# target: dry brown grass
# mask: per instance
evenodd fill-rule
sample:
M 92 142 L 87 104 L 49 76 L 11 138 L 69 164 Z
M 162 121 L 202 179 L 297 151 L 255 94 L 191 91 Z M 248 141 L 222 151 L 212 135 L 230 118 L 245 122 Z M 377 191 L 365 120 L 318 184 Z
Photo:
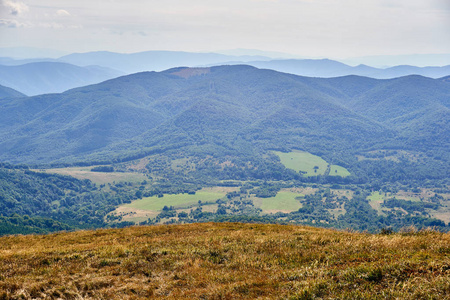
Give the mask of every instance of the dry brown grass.
M 1 237 L 0 242 L 0 299 L 34 298 L 39 299 L 120 299 L 154 298 L 185 299 L 396 299 L 450 299 L 450 235 L 434 232 L 418 232 L 388 235 L 378 235 L 346 232 L 298 226 L 217 223 L 184 225 L 132 227 L 123 229 L 72 232 L 47 235 Z

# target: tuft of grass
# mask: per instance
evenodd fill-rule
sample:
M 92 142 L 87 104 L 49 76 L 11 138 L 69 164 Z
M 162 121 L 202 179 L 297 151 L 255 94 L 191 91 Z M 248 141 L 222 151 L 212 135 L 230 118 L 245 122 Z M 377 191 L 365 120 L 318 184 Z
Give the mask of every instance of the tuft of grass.
M 411 231 L 383 235 L 340 231 L 302 226 L 228 223 L 204 223 L 200 224 L 145 226 L 103 230 L 60 233 L 48 235 L 6 236 L 0 238 L 0 299 L 126 299 L 149 298 L 182 299 L 349 299 L 450 299 L 450 234 L 431 231 Z

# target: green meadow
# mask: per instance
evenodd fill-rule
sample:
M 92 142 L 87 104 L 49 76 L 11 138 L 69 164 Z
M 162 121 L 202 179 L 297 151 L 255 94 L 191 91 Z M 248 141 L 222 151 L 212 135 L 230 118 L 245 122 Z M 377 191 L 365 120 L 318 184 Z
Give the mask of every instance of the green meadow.
M 47 169 L 43 172 L 52 173 L 62 175 L 71 176 L 81 180 L 88 179 L 97 184 L 105 184 L 117 182 L 131 182 L 135 183 L 144 181 L 144 180 L 148 179 L 144 174 L 131 172 L 92 172 L 93 165 L 89 167 L 73 167 L 61 168 Z
M 345 177 L 350 175 L 350 173 L 346 168 L 336 165 L 331 165 L 330 168 L 330 176 L 338 176 Z
M 286 191 L 279 191 L 275 197 L 265 198 L 254 198 L 254 205 L 262 209 L 264 213 L 287 212 L 295 211 L 302 207 L 301 203 L 295 197 L 303 196 L 302 194 Z
M 278 151 L 273 151 L 280 159 L 282 164 L 287 168 L 292 169 L 296 171 L 306 172 L 306 176 L 324 175 L 328 168 L 328 164 L 325 160 L 320 157 L 307 152 L 295 150 L 289 153 L 285 153 Z M 336 165 L 331 165 L 329 176 L 340 176 L 345 177 L 350 175 L 350 172 L 346 168 Z
M 285 167 L 298 171 L 306 172 L 306 175 L 309 176 L 323 175 L 327 169 L 328 163 L 320 157 L 306 152 L 294 150 L 294 151 L 287 153 L 276 151 L 273 152 L 280 158 L 281 162 Z M 318 169 L 314 169 L 314 167 L 318 167 Z
M 143 210 L 155 211 L 159 211 L 165 206 L 177 208 L 185 208 L 197 204 L 199 200 L 204 203 L 210 202 L 214 202 L 218 199 L 223 198 L 226 194 L 225 192 L 221 192 L 210 189 L 204 189 L 197 192 L 193 195 L 189 194 L 166 194 L 162 197 L 154 196 L 141 199 L 132 202 L 123 206 L 126 207 Z

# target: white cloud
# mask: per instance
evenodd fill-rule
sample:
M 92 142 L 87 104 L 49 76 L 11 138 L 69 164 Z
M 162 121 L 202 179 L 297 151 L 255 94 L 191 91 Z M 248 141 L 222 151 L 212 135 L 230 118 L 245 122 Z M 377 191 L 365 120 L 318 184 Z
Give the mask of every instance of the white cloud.
M 0 6 L 4 8 L 8 11 L 8 14 L 14 15 L 16 16 L 28 11 L 30 9 L 29 8 L 25 3 L 16 1 L 6 0 L 0 0 Z
M 16 20 L 6 19 L 0 19 L 0 27 L 17 28 L 28 28 L 33 26 L 29 23 L 23 23 Z
M 59 16 L 71 16 L 71 15 L 67 10 L 61 9 L 59 10 L 55 13 Z
M 196 51 L 213 51 L 219 49 L 245 48 L 294 53 L 301 56 L 342 57 L 366 55 L 416 53 L 446 53 L 450 51 L 450 0 L 302 0 L 166 0 L 131 0 L 125 1 L 115 0 L 93 1 L 65 0 L 0 0 L 0 20 L 2 44 L 15 46 L 41 43 L 66 50 L 73 47 L 70 51 L 107 50 L 122 52 L 134 52 L 153 49 Z M 68 35 L 65 30 L 71 30 Z

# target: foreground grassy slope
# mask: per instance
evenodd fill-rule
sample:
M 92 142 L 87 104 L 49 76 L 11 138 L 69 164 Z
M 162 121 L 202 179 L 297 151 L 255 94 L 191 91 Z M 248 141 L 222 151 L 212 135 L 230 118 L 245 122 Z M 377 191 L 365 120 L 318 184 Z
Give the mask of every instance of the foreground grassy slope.
M 143 227 L 53 234 L 45 236 L 13 236 L 0 238 L 0 298 L 11 299 L 24 298 L 49 298 L 78 299 L 85 298 L 108 299 L 132 299 L 146 297 L 177 299 L 187 298 L 192 299 L 284 298 L 291 299 L 379 299 L 383 298 L 422 299 L 450 299 L 450 235 L 433 232 L 385 235 L 342 232 L 316 228 L 293 226 L 242 224 L 202 224 Z

